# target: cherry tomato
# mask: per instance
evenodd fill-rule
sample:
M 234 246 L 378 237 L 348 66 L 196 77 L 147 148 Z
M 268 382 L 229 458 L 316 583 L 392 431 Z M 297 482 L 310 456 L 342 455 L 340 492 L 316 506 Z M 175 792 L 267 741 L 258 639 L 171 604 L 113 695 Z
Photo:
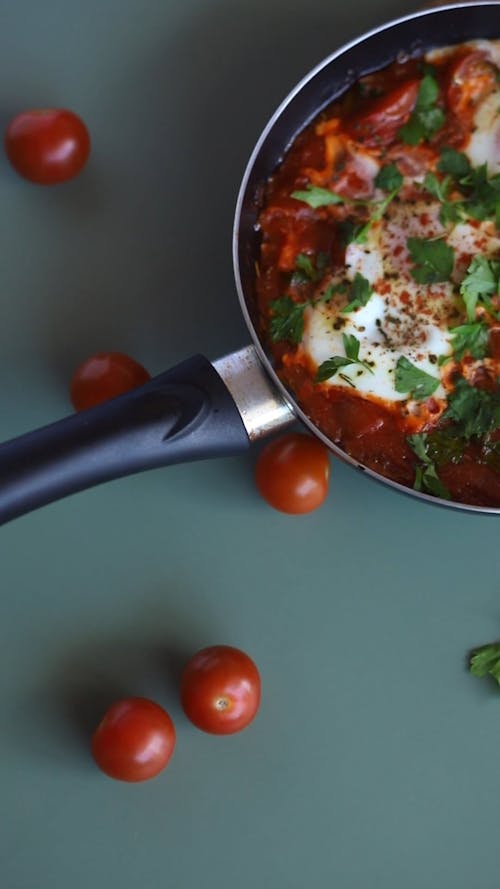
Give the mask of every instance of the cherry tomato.
M 288 433 L 268 443 L 259 454 L 256 466 L 256 481 L 257 487 L 263 498 L 275 509 L 290 514 L 301 514 L 311 512 L 322 504 L 328 494 L 329 476 L 329 453 L 327 447 L 317 440 L 307 435 L 296 433 Z
M 459 117 L 467 117 L 473 114 L 476 106 L 496 88 L 496 69 L 483 52 L 474 50 L 454 58 L 448 71 L 446 92 L 448 104 L 452 111 Z
M 158 704 L 145 698 L 131 697 L 117 702 L 109 708 L 92 737 L 92 752 L 95 762 L 104 773 L 115 779 L 131 782 L 137 782 L 153 778 L 165 768 L 174 751 L 176 736 L 174 725 L 170 717 Z
M 102 352 L 89 357 L 75 372 L 72 379 L 70 389 L 70 395 L 73 406 L 78 411 L 85 410 L 124 393 L 136 387 L 143 385 L 151 379 L 150 374 L 136 361 L 125 354 L 114 352 Z
M 408 120 L 414 108 L 419 90 L 419 79 L 411 79 L 399 84 L 386 94 L 371 100 L 369 104 L 351 117 L 346 123 L 345 128 L 352 137 L 368 146 L 376 147 L 390 144 L 394 139 L 398 131 Z
M 261 687 L 260 677 L 256 666 L 249 656 L 239 649 L 230 646 L 216 645 L 202 650 L 193 656 L 184 669 L 181 681 L 181 700 L 185 713 L 194 725 L 206 732 L 219 735 L 236 733 L 248 726 L 255 716 L 260 705 Z
M 48 185 L 64 182 L 76 176 L 84 167 L 90 152 L 90 138 L 87 128 L 81 119 L 71 111 L 62 109 L 37 109 L 26 111 L 16 116 L 8 125 L 5 136 L 5 146 L 7 155 L 12 165 L 19 174 L 34 183 Z

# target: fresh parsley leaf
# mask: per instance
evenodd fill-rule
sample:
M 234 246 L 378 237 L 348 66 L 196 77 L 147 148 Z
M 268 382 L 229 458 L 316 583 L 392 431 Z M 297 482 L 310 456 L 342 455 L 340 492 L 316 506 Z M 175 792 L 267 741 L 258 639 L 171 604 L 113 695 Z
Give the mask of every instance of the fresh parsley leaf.
M 321 364 L 318 369 L 315 379 L 316 382 L 323 382 L 335 375 L 340 368 L 354 364 L 358 364 L 362 366 L 371 373 L 374 373 L 369 364 L 359 358 L 360 342 L 354 335 L 342 334 L 345 353 L 345 357 L 341 356 L 334 356 Z M 341 375 L 349 384 L 354 386 L 351 380 L 343 375 Z
M 330 283 L 324 291 L 320 292 L 319 297 L 315 302 L 320 302 L 327 303 L 336 293 L 345 294 L 347 291 L 347 285 L 345 282 L 337 283 L 339 284 Z
M 341 240 L 344 246 L 346 246 L 351 243 L 366 243 L 370 223 L 355 224 L 352 220 L 348 219 L 338 223 L 338 229 Z
M 457 361 L 461 361 L 465 354 L 469 354 L 473 357 L 478 359 L 483 358 L 488 354 L 489 328 L 486 324 L 479 322 L 461 325 L 456 327 L 451 330 L 451 337 L 454 356 Z
M 339 356 L 335 356 L 329 359 L 328 359 L 321 364 L 318 369 L 315 378 L 315 382 L 323 382 L 334 376 L 340 368 L 352 365 L 354 363 L 350 358 Z
M 437 167 L 438 171 L 447 175 L 453 180 L 455 186 L 463 196 L 460 200 L 454 201 L 443 209 L 440 217 L 442 222 L 449 221 L 454 222 L 463 217 L 470 216 L 479 220 L 492 219 L 500 226 L 500 174 L 489 177 L 487 164 L 474 168 L 465 154 L 450 147 L 443 147 Z
M 427 452 L 431 461 L 438 467 L 450 462 L 453 463 L 458 463 L 463 455 L 465 447 L 465 440 L 461 437 L 460 432 L 454 424 L 441 429 L 436 429 L 429 433 L 427 439 Z
M 442 224 L 445 225 L 459 221 L 463 215 L 463 203 L 457 200 L 449 201 L 448 196 L 452 183 L 452 179 L 451 175 L 447 175 L 443 179 L 439 179 L 434 173 L 428 172 L 425 177 L 423 184 L 424 188 L 441 202 L 439 218 Z
M 482 646 L 472 651 L 470 657 L 470 671 L 475 677 L 482 678 L 489 675 L 500 685 L 500 643 L 494 643 Z
M 475 437 L 480 438 L 490 433 L 500 425 L 500 391 L 491 392 L 471 386 L 464 378 L 460 376 L 453 391 L 448 397 L 448 408 L 442 416 L 453 420 L 457 423 L 460 433 L 467 441 Z
M 435 77 L 428 72 L 421 80 L 414 110 L 408 121 L 399 131 L 398 135 L 406 144 L 417 145 L 421 140 L 429 138 L 443 126 L 445 119 L 445 115 L 442 109 L 435 104 L 439 96 L 439 86 Z
M 428 437 L 427 433 L 420 433 L 408 436 L 407 440 L 410 446 L 418 458 L 424 463 L 429 463 L 430 461 L 427 452 L 427 441 Z
M 409 145 L 414 146 L 418 145 L 425 137 L 425 129 L 418 114 L 415 111 L 405 125 L 397 132 L 402 141 Z
M 435 174 L 428 172 L 424 178 L 423 187 L 441 202 L 444 203 L 447 201 L 447 197 L 451 184 L 451 177 L 447 176 L 442 180 L 438 179 Z
M 476 256 L 472 261 L 462 282 L 460 292 L 466 307 L 468 320 L 471 322 L 475 320 L 476 307 L 478 303 L 485 305 L 490 309 L 488 298 L 496 294 L 500 294 L 500 261 L 490 260 L 483 256 Z
M 376 186 L 381 189 L 387 191 L 399 190 L 403 183 L 403 177 L 395 164 L 391 163 L 381 168 L 374 180 Z
M 470 169 L 469 174 L 460 179 L 460 187 L 468 194 L 464 203 L 464 208 L 468 215 L 481 221 L 487 219 L 493 219 L 498 227 L 500 227 L 500 173 L 489 178 L 487 164 L 485 163 L 479 167 Z
M 296 257 L 295 262 L 295 266 L 297 271 L 302 273 L 305 278 L 311 281 L 315 280 L 316 276 L 316 271 L 314 267 L 313 263 L 311 259 L 307 254 L 299 253 Z
M 373 371 L 369 364 L 359 358 L 360 342 L 354 335 L 343 334 L 343 342 L 346 356 L 354 362 L 362 366 L 371 373 L 373 374 Z
M 424 284 L 440 282 L 449 280 L 454 264 L 454 249 L 441 239 L 434 240 L 411 237 L 407 239 L 408 249 L 415 265 L 411 273 L 416 282 Z
M 272 313 L 270 321 L 270 334 L 273 342 L 284 341 L 288 341 L 297 345 L 302 339 L 304 328 L 304 310 L 308 304 L 307 302 L 299 303 L 295 302 L 290 296 L 284 296 L 270 302 L 270 306 Z
M 389 205 L 394 199 L 400 190 L 403 182 L 403 178 L 395 164 L 390 164 L 380 170 L 375 180 L 376 185 L 382 189 L 391 189 L 387 195 L 381 201 L 361 200 L 354 200 L 349 203 L 367 208 L 371 211 L 368 221 L 361 223 L 355 223 L 350 219 L 345 220 L 338 223 L 338 230 L 342 241 L 346 246 L 350 243 L 365 243 L 370 227 L 373 223 L 381 220 Z
M 321 207 L 336 204 L 343 204 L 345 200 L 341 196 L 327 189 L 312 185 L 308 185 L 305 190 L 292 191 L 291 197 L 303 202 L 315 209 Z
M 444 146 L 442 149 L 440 159 L 436 167 L 440 172 L 451 175 L 455 180 L 459 180 L 469 175 L 471 171 L 471 167 L 469 159 L 464 153 L 460 152 L 453 148 Z
M 439 95 L 439 86 L 435 77 L 431 74 L 427 72 L 421 80 L 415 108 L 418 110 L 426 109 L 435 104 L 436 101 Z
M 443 125 L 445 121 L 445 114 L 442 108 L 437 107 L 421 109 L 418 113 L 420 122 L 424 130 L 424 138 L 429 138 L 437 132 Z
M 369 222 L 368 226 L 373 222 L 381 220 L 387 209 L 387 208 L 396 196 L 400 190 L 400 186 L 396 187 L 383 200 L 376 204 L 376 208 L 372 214 Z
M 444 499 L 451 499 L 449 491 L 441 481 L 438 476 L 436 468 L 428 453 L 428 437 L 426 433 L 409 436 L 407 440 L 410 446 L 416 455 L 421 461 L 421 465 L 417 465 L 414 484 L 414 489 L 418 491 L 423 491 Z
M 346 356 L 354 362 L 357 362 L 359 357 L 360 341 L 353 335 L 343 334 L 343 342 Z
M 328 255 L 320 251 L 315 258 L 303 253 L 299 253 L 296 257 L 295 262 L 295 270 L 291 279 L 291 284 L 294 285 L 320 281 L 322 277 L 328 261 Z
M 440 380 L 423 371 L 418 368 L 402 355 L 396 364 L 395 381 L 395 388 L 398 393 L 408 393 L 414 400 L 424 400 L 434 393 L 440 384 Z
M 338 370 L 342 367 L 347 367 L 351 364 L 357 363 L 349 358 L 345 358 L 340 355 L 336 355 L 332 358 L 328 358 L 319 366 L 314 379 L 315 383 L 323 383 L 331 377 L 334 377 Z
M 364 306 L 367 304 L 373 292 L 370 283 L 364 276 L 357 272 L 350 289 L 350 301 L 342 310 L 343 314 L 347 313 Z
M 415 489 L 425 491 L 437 497 L 448 500 L 452 499 L 450 493 L 438 476 L 435 466 L 431 463 L 422 470 L 421 475 L 421 487 Z
M 463 219 L 464 213 L 464 206 L 462 201 L 446 201 L 442 203 L 439 215 L 440 222 L 445 226 L 449 223 L 455 223 Z

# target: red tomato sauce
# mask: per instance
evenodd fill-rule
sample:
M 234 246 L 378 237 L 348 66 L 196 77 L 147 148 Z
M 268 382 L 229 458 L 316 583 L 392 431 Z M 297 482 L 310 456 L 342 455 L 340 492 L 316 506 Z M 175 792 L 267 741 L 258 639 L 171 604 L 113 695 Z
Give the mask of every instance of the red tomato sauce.
M 498 71 L 483 51 L 462 45 L 448 53 L 433 59 L 431 68 L 422 57 L 392 64 L 385 69 L 362 78 L 297 137 L 279 168 L 267 182 L 259 222 L 261 245 L 256 288 L 262 334 L 274 356 L 277 372 L 307 415 L 327 437 L 355 460 L 385 477 L 409 487 L 417 486 L 419 460 L 407 439 L 414 433 L 432 432 L 444 411 L 433 397 L 420 405 L 420 419 L 412 415 L 405 400 L 388 401 L 341 386 L 317 384 L 315 370 L 297 341 L 270 337 L 274 301 L 286 296 L 299 305 L 311 300 L 318 282 L 297 275 L 297 256 L 308 256 L 315 264 L 321 255 L 327 271 L 345 262 L 344 224 L 352 212 L 352 201 L 359 201 L 359 224 L 369 219 L 362 202 L 373 194 L 373 181 L 354 160 L 346 145 L 360 146 L 382 165 L 395 164 L 402 176 L 420 178 L 430 170 L 435 172 L 444 146 L 461 151 L 467 146 L 477 106 L 496 88 Z M 460 453 L 433 463 L 452 500 L 483 506 L 500 506 L 500 450 L 494 448 L 497 432 L 489 430 L 488 441 L 468 436 Z M 442 122 L 435 132 L 409 145 L 401 136 L 401 130 L 414 116 L 423 79 L 430 70 L 439 90 L 432 107 L 440 111 Z M 293 198 L 292 193 L 314 186 L 329 190 L 351 202 L 314 207 Z M 489 358 L 500 360 L 500 321 L 493 325 L 491 330 Z M 401 191 L 402 199 L 412 200 L 419 187 L 405 181 Z M 477 387 L 494 388 L 497 383 L 493 375 L 482 384 L 479 372 Z M 456 253 L 456 263 L 466 266 L 472 257 Z M 390 288 L 390 282 L 383 281 L 377 292 Z M 421 213 L 422 226 L 428 225 L 427 213 Z M 410 298 L 403 290 L 400 300 L 405 304 Z M 452 369 L 446 378 L 453 383 Z M 466 355 L 464 366 L 473 359 Z

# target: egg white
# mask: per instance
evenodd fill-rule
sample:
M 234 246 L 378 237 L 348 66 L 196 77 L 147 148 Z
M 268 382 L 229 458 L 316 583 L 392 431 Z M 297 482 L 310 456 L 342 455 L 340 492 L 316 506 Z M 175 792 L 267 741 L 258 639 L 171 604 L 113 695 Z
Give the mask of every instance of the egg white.
M 494 175 L 500 172 L 500 90 L 496 90 L 487 97 L 479 106 L 474 117 L 474 129 L 470 139 L 464 151 L 475 168 L 487 163 L 488 175 Z
M 456 226 L 445 239 L 455 249 L 456 267 L 450 281 L 430 285 L 417 283 L 412 276 L 413 263 L 407 248 L 407 237 L 435 238 L 445 236 L 445 230 L 439 220 L 440 203 L 433 200 L 407 203 L 398 201 L 391 204 L 384 219 L 370 227 L 366 243 L 348 245 L 346 252 L 345 279 L 352 282 L 358 272 L 372 284 L 373 292 L 365 307 L 343 313 L 348 296 L 335 296 L 327 302 L 320 300 L 306 310 L 302 348 L 316 368 L 333 356 L 345 357 L 343 334 L 354 335 L 360 344 L 359 358 L 369 364 L 372 372 L 357 363 L 344 367 L 326 381 L 326 385 L 355 389 L 360 393 L 393 402 L 408 400 L 408 393 L 398 393 L 395 388 L 395 370 L 398 359 L 403 356 L 419 369 L 440 380 L 434 398 L 444 398 L 439 359 L 451 355 L 452 349 L 449 328 L 461 320 L 458 309 L 459 284 L 465 270 L 460 264 L 468 265 L 471 256 L 477 253 L 498 258 L 500 254 L 500 241 L 491 222 L 472 225 L 465 223 Z M 319 292 L 325 292 L 324 281 Z M 338 283 L 338 276 L 330 283 Z
M 494 259 L 500 259 L 500 237 L 492 221 L 460 222 L 451 228 L 443 226 L 439 218 L 441 203 L 425 193 L 421 199 L 396 199 L 389 206 L 382 220 L 371 225 L 364 244 L 351 243 L 346 249 L 345 268 L 318 288 L 317 301 L 304 312 L 304 332 L 301 348 L 315 368 L 334 356 L 345 357 L 343 334 L 355 336 L 359 343 L 359 359 L 369 364 L 371 371 L 359 364 L 344 366 L 325 382 L 326 386 L 344 387 L 394 403 L 408 400 L 409 394 L 397 392 L 395 386 L 396 364 L 402 355 L 418 368 L 440 381 L 434 395 L 438 399 L 446 398 L 440 360 L 452 354 L 450 328 L 465 321 L 460 296 L 460 286 L 472 257 L 479 254 Z M 486 164 L 490 176 L 500 172 L 500 86 L 482 102 L 476 111 L 472 134 L 464 150 L 474 168 Z M 416 282 L 412 275 L 413 263 L 406 244 L 410 237 L 426 239 L 443 238 L 454 250 L 454 267 L 449 281 L 429 285 Z M 373 292 L 366 306 L 344 313 L 349 294 L 335 295 L 326 302 L 322 297 L 329 283 L 351 283 L 359 273 L 370 283 Z M 386 195 L 374 186 L 378 164 L 360 151 L 350 157 L 364 182 L 371 180 L 373 200 L 382 200 Z M 483 50 L 500 67 L 500 41 L 472 41 L 470 47 Z M 425 171 L 404 177 L 404 185 L 414 192 L 415 184 L 424 179 Z M 428 61 L 437 60 L 454 51 L 453 47 L 428 54 Z

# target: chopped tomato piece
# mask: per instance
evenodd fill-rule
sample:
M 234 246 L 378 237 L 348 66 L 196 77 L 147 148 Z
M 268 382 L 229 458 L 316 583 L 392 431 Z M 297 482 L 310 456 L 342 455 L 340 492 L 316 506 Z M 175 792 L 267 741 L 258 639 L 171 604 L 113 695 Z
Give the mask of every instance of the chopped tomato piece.
M 494 90 L 496 85 L 496 72 L 494 67 L 482 51 L 472 51 L 452 61 L 448 72 L 446 92 L 447 101 L 450 108 L 457 116 L 467 116 L 474 112 L 475 107 Z
M 399 84 L 388 93 L 370 101 L 366 106 L 346 121 L 345 129 L 353 138 L 366 145 L 375 147 L 388 145 L 394 140 L 398 131 L 408 120 L 415 106 L 419 89 L 419 79 L 412 79 Z

